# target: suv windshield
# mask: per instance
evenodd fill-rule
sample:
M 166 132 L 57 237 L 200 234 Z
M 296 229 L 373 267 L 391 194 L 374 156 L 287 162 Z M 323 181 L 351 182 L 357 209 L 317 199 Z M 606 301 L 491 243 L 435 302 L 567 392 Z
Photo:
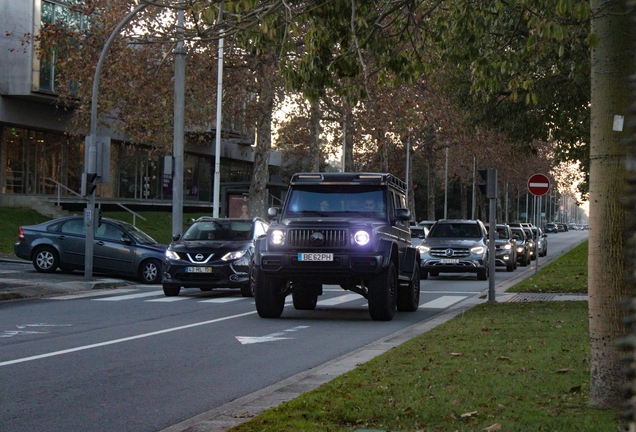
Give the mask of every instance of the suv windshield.
M 384 189 L 373 186 L 366 187 L 358 185 L 354 186 L 328 186 L 322 185 L 318 187 L 297 187 L 292 190 L 290 195 L 287 199 L 286 216 L 306 216 L 314 214 L 321 216 L 335 216 L 344 213 L 354 213 L 364 216 L 370 217 L 385 218 L 386 214 Z
M 459 223 L 446 223 L 440 224 L 438 223 L 433 226 L 427 238 L 481 238 L 481 233 L 477 224 Z
M 183 235 L 183 240 L 248 240 L 252 238 L 254 223 L 251 221 L 237 221 L 228 220 L 226 221 L 203 221 L 195 222 Z

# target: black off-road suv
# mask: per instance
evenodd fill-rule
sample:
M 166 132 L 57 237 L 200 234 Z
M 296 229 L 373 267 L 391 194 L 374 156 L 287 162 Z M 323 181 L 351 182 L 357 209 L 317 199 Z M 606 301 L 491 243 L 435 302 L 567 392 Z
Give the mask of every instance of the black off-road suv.
M 271 208 L 267 211 L 272 220 L 266 236 L 257 240 L 249 276 L 258 313 L 263 318 L 278 318 L 283 312 L 286 296 L 292 294 L 294 308 L 301 310 L 314 310 L 324 284 L 334 284 L 367 298 L 370 315 L 373 320 L 391 321 L 396 310 L 415 312 L 419 306 L 420 282 L 417 249 L 412 246 L 409 225 L 410 213 L 407 207 L 405 183 L 390 174 L 382 173 L 297 173 L 292 178 L 283 208 Z

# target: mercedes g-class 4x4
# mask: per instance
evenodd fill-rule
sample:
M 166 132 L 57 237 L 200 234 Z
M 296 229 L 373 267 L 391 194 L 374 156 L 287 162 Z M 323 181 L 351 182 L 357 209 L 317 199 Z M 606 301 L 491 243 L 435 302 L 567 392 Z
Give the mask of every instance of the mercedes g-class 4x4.
M 285 305 L 285 297 L 291 293 L 294 307 L 298 310 L 313 310 L 325 284 L 333 284 L 361 295 L 367 299 L 370 316 L 374 320 L 390 321 L 397 310 L 414 312 L 419 307 L 420 281 L 417 249 L 412 246 L 409 225 L 410 213 L 407 207 L 406 184 L 388 173 L 294 173 L 282 210 L 275 207 L 268 210 L 271 223 L 266 236 L 256 240 L 255 252 L 250 270 L 250 279 L 258 315 L 265 318 L 280 318 Z

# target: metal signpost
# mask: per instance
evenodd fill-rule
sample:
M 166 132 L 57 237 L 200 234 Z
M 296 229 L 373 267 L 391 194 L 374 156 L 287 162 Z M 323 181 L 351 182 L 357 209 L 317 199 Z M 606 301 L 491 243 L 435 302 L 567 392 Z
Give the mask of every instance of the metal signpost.
M 535 226 L 539 229 L 541 225 L 541 206 L 542 196 L 548 192 L 550 188 L 550 181 L 548 177 L 543 174 L 538 173 L 531 176 L 528 181 L 528 190 L 535 197 L 535 201 L 538 196 L 538 203 L 535 207 L 539 210 L 535 212 Z M 538 273 L 539 261 L 539 254 L 537 248 L 535 255 L 535 274 Z M 538 230 L 537 232 L 537 242 L 538 240 Z

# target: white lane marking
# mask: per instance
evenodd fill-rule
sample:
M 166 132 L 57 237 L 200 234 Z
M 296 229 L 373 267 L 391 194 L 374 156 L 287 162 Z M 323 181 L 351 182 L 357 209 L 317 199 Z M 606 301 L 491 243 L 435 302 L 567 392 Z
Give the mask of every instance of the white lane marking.
M 434 300 L 421 305 L 420 307 L 424 308 L 439 309 L 443 309 L 448 307 L 468 297 L 466 296 L 443 296 Z
M 319 301 L 317 304 L 319 306 L 331 306 L 336 305 L 358 299 L 362 298 L 362 296 L 357 294 L 348 294 L 346 295 L 337 297 L 326 300 Z
M 45 334 L 50 332 L 33 331 L 15 330 L 6 330 L 1 333 L 0 334 L 0 338 L 7 338 L 15 336 L 30 335 L 41 334 Z
M 244 299 L 243 297 L 224 297 L 220 298 L 216 298 L 198 301 L 198 303 L 217 303 L 221 304 L 222 303 L 227 303 L 241 300 L 245 300 Z
M 164 295 L 163 291 L 155 291 L 151 292 L 146 292 L 134 294 L 112 297 L 98 299 L 94 299 L 94 301 L 120 301 L 132 299 L 150 297 Z
M 133 292 L 139 290 L 132 288 L 120 288 L 122 289 L 102 290 L 97 290 L 89 292 L 84 292 L 76 294 L 65 295 L 52 297 L 48 298 L 50 300 L 66 300 L 82 298 L 102 296 L 116 294 Z
M 186 325 L 157 331 L 108 341 L 78 347 L 39 355 L 12 360 L 0 362 L 0 367 L 15 364 L 66 354 L 125 342 L 159 335 L 219 322 L 251 315 L 257 313 L 255 311 L 215 319 Z
M 309 328 L 309 326 L 298 326 L 293 328 L 285 330 L 281 332 L 272 333 L 272 334 L 260 337 L 254 337 L 236 336 L 236 338 L 242 345 L 248 344 L 261 343 L 265 342 L 269 342 L 288 339 L 294 339 L 289 337 L 281 337 L 288 333 L 294 332 L 303 329 Z
M 170 297 L 165 297 L 157 299 L 150 300 L 146 300 L 143 302 L 155 302 L 168 303 L 186 300 L 192 299 L 190 297 L 180 296 L 172 296 Z

